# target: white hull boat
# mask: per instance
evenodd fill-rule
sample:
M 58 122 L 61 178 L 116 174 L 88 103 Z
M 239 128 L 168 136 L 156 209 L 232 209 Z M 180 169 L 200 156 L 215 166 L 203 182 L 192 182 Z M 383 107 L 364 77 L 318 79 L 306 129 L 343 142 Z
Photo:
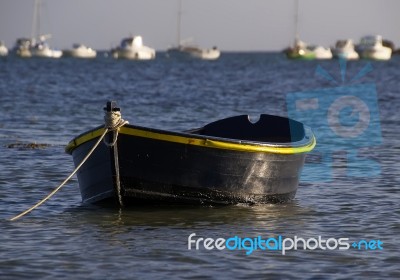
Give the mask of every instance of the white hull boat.
M 190 50 L 189 52 L 193 57 L 198 58 L 205 60 L 215 60 L 219 58 L 220 56 L 220 51 L 215 47 L 214 47 L 210 49 L 195 48 Z
M 14 46 L 13 50 L 17 56 L 21 57 L 22 58 L 28 58 L 32 56 L 31 50 L 32 44 L 33 44 L 32 39 L 24 38 L 18 38 Z
M 117 59 L 123 58 L 121 59 L 142 60 L 147 60 L 154 59 L 156 55 L 155 49 L 148 47 L 143 45 L 143 40 L 141 36 L 135 36 L 133 37 L 124 38 L 121 42 L 120 46 L 112 50 L 111 51 L 112 56 Z
M 321 46 L 310 46 L 309 49 L 313 54 L 314 52 L 315 59 L 332 59 L 333 55 L 330 48 L 326 48 Z
M 215 47 L 214 47 L 210 49 L 206 49 L 195 46 L 184 46 L 182 45 L 176 48 L 172 48 L 167 51 L 169 57 L 170 56 L 176 57 L 178 56 L 189 57 L 201 59 L 206 60 L 215 60 L 219 58 L 220 56 L 220 51 Z
M 392 53 L 392 49 L 388 47 L 383 46 L 382 40 L 382 36 L 378 35 L 374 36 L 366 36 L 361 39 L 360 43 L 357 48 L 358 51 L 361 57 L 362 58 L 366 59 L 379 60 L 389 60 L 391 57 Z
M 173 57 L 177 58 L 181 57 L 183 58 L 188 57 L 206 60 L 215 60 L 219 58 L 221 53 L 216 46 L 209 48 L 201 48 L 194 44 L 190 43 L 191 39 L 184 41 L 181 40 L 182 5 L 182 0 L 179 0 L 178 5 L 177 35 L 177 41 L 175 47 L 169 48 L 167 51 L 167 57 Z
M 40 12 L 41 0 L 35 0 L 33 17 L 32 30 L 31 38 L 18 38 L 14 48 L 17 55 L 25 58 L 30 57 L 53 58 L 60 58 L 62 55 L 62 51 L 58 50 L 54 50 L 50 48 L 46 41 L 47 39 L 51 38 L 51 34 L 41 35 L 40 28 Z
M 63 51 L 63 55 L 65 56 L 77 58 L 94 58 L 97 56 L 97 52 L 93 49 L 82 44 L 74 44 L 72 49 Z
M 355 51 L 355 47 L 353 42 L 350 38 L 346 40 L 339 40 L 337 41 L 334 49 L 333 50 L 333 54 L 335 58 L 337 58 L 347 60 L 355 60 L 359 59 L 359 54 Z

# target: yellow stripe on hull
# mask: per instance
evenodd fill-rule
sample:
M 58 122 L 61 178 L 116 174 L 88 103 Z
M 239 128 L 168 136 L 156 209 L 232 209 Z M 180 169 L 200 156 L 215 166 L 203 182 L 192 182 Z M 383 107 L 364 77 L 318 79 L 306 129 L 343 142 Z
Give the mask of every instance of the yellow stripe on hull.
M 125 126 L 119 129 L 119 133 L 122 134 L 146 138 L 163 141 L 188 145 L 200 146 L 210 148 L 249 152 L 260 152 L 280 154 L 295 154 L 309 152 L 315 147 L 316 143 L 315 137 L 308 143 L 306 145 L 297 147 L 284 147 L 272 144 L 260 144 L 240 143 L 207 138 L 207 136 L 199 135 L 201 137 L 189 137 L 178 135 L 168 134 L 151 131 L 135 128 Z M 104 127 L 79 136 L 73 140 L 67 145 L 65 150 L 70 153 L 78 146 L 95 138 L 101 136 L 104 131 Z

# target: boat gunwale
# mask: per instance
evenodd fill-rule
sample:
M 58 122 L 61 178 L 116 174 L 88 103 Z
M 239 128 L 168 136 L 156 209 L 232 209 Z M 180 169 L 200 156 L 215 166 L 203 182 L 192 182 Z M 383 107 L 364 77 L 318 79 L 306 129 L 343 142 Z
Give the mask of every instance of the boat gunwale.
M 234 139 L 218 137 L 208 135 L 204 135 L 187 132 L 178 132 L 127 124 L 119 129 L 119 134 L 129 135 L 139 137 L 147 138 L 162 141 L 212 148 L 248 152 L 262 152 L 282 154 L 295 154 L 309 152 L 315 147 L 316 143 L 315 137 L 310 128 L 304 125 L 305 135 L 300 141 L 290 142 L 261 142 L 246 140 Z M 74 149 L 86 142 L 100 136 L 104 131 L 104 126 L 99 126 L 81 134 L 76 137 L 68 143 L 65 149 L 67 153 L 71 154 Z

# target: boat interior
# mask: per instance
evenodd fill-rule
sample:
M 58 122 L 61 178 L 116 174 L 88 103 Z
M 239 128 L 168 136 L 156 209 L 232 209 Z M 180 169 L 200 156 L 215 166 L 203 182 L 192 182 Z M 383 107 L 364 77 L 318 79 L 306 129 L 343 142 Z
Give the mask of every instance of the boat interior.
M 204 127 L 188 131 L 189 133 L 223 138 L 248 141 L 280 143 L 287 143 L 301 141 L 305 136 L 305 130 L 303 124 L 288 118 L 272 115 L 262 114 L 257 122 L 252 123 L 248 115 L 242 115 L 219 120 L 206 125 Z

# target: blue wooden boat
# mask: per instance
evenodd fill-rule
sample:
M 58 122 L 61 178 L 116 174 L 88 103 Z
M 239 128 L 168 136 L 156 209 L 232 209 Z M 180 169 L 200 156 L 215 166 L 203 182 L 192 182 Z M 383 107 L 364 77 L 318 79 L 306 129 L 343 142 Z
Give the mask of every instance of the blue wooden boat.
M 126 124 L 118 129 L 118 133 L 110 131 L 106 137 L 110 143 L 115 141 L 114 145 L 100 144 L 77 174 L 83 203 L 95 203 L 111 201 L 121 205 L 144 203 L 180 203 L 199 204 L 272 203 L 283 202 L 294 199 L 306 154 L 314 148 L 316 141 L 311 129 L 299 122 L 283 117 L 263 114 L 256 123 L 252 123 L 247 115 L 241 115 L 215 121 L 202 127 L 181 132 L 170 131 Z M 66 150 L 72 156 L 76 166 L 80 163 L 104 131 L 104 126 L 98 126 L 76 137 L 67 145 Z M 114 102 L 108 102 L 105 112 L 119 111 Z

